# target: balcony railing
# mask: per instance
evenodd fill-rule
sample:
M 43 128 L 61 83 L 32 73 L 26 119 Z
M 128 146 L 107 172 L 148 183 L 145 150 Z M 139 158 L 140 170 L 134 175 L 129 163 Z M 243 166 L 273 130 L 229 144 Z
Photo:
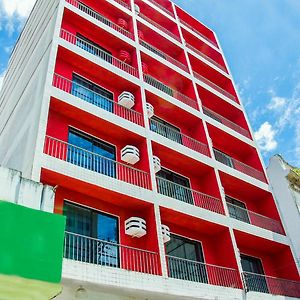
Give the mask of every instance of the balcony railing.
M 243 272 L 247 291 L 252 291 L 271 294 L 276 295 L 281 295 L 291 297 L 300 298 L 300 281 L 295 281 L 284 279 L 267 276 L 248 272 Z
M 227 203 L 228 208 L 230 217 L 234 218 L 243 222 L 257 226 L 280 234 L 284 234 L 283 228 L 282 227 L 279 221 L 270 218 L 259 214 L 248 210 L 230 203 Z
M 174 17 L 174 14 L 171 12 L 166 8 L 161 5 L 155 1 L 153 0 L 147 0 L 152 3 L 156 6 L 158 7 L 166 13 L 172 17 Z
M 100 108 L 112 113 L 129 121 L 144 127 L 144 123 L 142 114 L 131 109 L 126 108 L 120 105 L 112 100 L 107 98 L 102 95 L 95 92 L 75 82 L 65 78 L 58 74 L 54 74 L 53 82 L 53 86 L 82 100 L 92 104 Z
M 108 26 L 122 34 L 129 38 L 133 39 L 133 34 L 121 27 L 116 24 L 97 12 L 81 2 L 76 0 L 65 0 L 69 3 L 88 15 L 107 26 Z M 121 1 L 119 1 L 123 3 L 125 2 Z
M 141 187 L 146 189 L 150 189 L 150 177 L 149 173 L 136 169 L 128 165 L 120 163 L 105 157 L 68 143 L 49 136 L 46 136 L 44 148 L 44 153 L 57 159 L 65 161 L 69 163 L 89 170 L 96 173 L 100 174 Z
M 159 122 L 152 119 L 150 119 L 150 130 L 163 136 L 184 146 L 195 151 L 205 155 L 209 157 L 209 150 L 207 145 L 196 140 L 188 136 L 181 133 L 180 131 L 176 130 L 169 126 L 163 124 Z
M 169 87 L 163 83 L 153 77 L 149 75 L 144 74 L 144 81 L 155 88 L 161 91 L 178 100 L 191 107 L 195 109 L 198 109 L 198 105 L 196 101 L 181 93 Z
M 138 70 L 135 68 L 118 59 L 110 54 L 91 43 L 90 43 L 83 39 L 63 29 L 61 31 L 60 37 L 70 43 L 77 46 L 82 49 L 96 56 L 100 59 L 128 73 L 133 76 L 138 77 Z
M 187 43 L 186 42 L 186 46 L 193 51 L 208 61 L 213 64 L 220 69 L 227 73 L 227 71 L 225 67 L 218 63 L 214 60 L 208 56 L 206 55 L 202 52 L 191 45 Z
M 221 200 L 206 194 L 199 192 L 165 179 L 158 176 L 156 178 L 158 190 L 158 193 L 178 200 L 183 202 L 215 212 L 220 214 L 224 214 L 223 206 Z
M 265 176 L 264 176 L 263 172 L 259 171 L 258 170 L 247 165 L 233 158 L 218 150 L 214 149 L 214 152 L 216 160 L 224 164 L 241 172 L 257 179 L 261 181 L 266 182 Z
M 158 253 L 148 251 L 126 246 L 111 242 L 101 240 L 77 234 L 69 232 L 65 232 L 64 255 L 65 258 L 81 262 L 107 267 L 119 268 L 131 271 L 145 273 L 155 275 L 160 275 L 159 258 Z
M 175 257 L 171 256 L 167 256 L 167 260 L 169 275 L 169 277 L 184 280 L 185 280 L 226 287 L 237 288 L 241 288 L 240 278 L 237 270 L 213 265 L 185 259 Z
M 121 5 L 129 10 L 131 10 L 130 4 L 129 6 L 124 0 L 112 0 L 115 2 Z
M 193 72 L 195 78 L 196 78 L 202 82 L 206 84 L 217 91 L 233 101 L 237 102 L 238 104 L 238 101 L 236 97 L 220 87 L 216 84 L 196 72 Z
M 171 32 L 164 27 L 154 21 L 146 16 L 140 13 L 139 16 L 146 21 L 151 24 L 156 28 L 157 28 L 171 37 L 176 40 L 180 42 L 180 38 L 175 34 Z
M 178 67 L 187 72 L 188 72 L 188 67 L 184 65 L 184 64 L 173 58 L 167 54 L 158 49 L 146 42 L 142 40 L 140 40 L 140 44 L 147 49 L 165 60 L 168 61 Z
M 252 138 L 251 137 L 248 131 L 235 123 L 227 119 L 221 115 L 205 107 L 203 107 L 203 110 L 204 114 L 205 114 L 218 122 L 223 124 L 228 127 L 241 134 L 248 138 Z
M 192 26 L 186 22 L 181 19 L 180 18 L 180 23 L 184 25 L 197 34 L 207 41 L 212 44 L 218 48 L 218 47 L 217 43 L 203 34 L 201 33 Z

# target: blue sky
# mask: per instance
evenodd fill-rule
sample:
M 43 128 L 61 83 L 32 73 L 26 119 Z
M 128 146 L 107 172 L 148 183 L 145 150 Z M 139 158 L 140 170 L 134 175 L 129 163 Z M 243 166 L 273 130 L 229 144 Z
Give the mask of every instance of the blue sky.
M 271 155 L 278 153 L 282 154 L 286 160 L 292 164 L 300 166 L 300 13 L 300 0 L 174 0 L 174 2 L 215 31 L 219 39 L 250 121 L 252 127 L 266 163 Z M 0 0 L 0 86 L 7 64 L 10 52 L 35 0 Z

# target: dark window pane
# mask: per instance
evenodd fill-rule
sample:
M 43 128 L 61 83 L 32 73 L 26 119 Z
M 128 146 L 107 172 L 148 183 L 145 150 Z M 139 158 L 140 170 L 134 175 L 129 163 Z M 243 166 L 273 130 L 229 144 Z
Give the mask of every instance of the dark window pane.
M 105 175 L 116 178 L 115 148 L 108 144 L 71 128 L 69 131 L 69 138 L 68 142 L 72 145 L 68 145 L 67 161 L 71 163 Z

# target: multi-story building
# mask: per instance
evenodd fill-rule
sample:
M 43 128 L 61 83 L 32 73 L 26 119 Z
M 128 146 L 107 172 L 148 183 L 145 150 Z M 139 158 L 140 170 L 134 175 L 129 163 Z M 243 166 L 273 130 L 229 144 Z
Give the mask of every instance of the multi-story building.
M 62 282 L 65 288 L 58 299 L 72 299 L 76 297 L 91 299 L 267 299 L 283 299 L 281 295 L 300 298 L 299 273 L 290 246 L 290 242 L 284 231 L 249 124 L 215 33 L 169 0 L 38 0 L 13 51 L 1 93 L 0 124 L 0 157 L 2 165 L 22 171 L 24 176 L 55 187 L 56 191 L 53 212 L 67 216 Z

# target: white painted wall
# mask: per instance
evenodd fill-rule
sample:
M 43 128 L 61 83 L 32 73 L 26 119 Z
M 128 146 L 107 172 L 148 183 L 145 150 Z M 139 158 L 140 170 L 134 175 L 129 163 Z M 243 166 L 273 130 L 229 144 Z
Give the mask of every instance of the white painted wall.
M 278 155 L 271 157 L 267 172 L 276 202 L 281 215 L 285 231 L 290 239 L 294 256 L 297 264 L 299 273 L 300 273 L 300 194 L 290 188 L 289 183 L 286 177 L 290 173 L 291 167 Z
M 53 213 L 54 208 L 54 204 L 55 190 L 53 187 L 36 182 L 22 177 L 22 173 L 18 171 L 11 169 L 5 168 L 0 166 L 0 201 L 5 201 L 10 202 L 34 209 L 48 212 Z
M 8 70 L 6 74 L 0 96 L 0 164 L 7 167 L 19 170 L 27 177 L 30 178 L 37 137 L 37 133 L 43 99 L 50 52 L 55 26 L 57 8 L 59 0 L 50 1 L 38 0 L 14 49 L 8 65 Z

